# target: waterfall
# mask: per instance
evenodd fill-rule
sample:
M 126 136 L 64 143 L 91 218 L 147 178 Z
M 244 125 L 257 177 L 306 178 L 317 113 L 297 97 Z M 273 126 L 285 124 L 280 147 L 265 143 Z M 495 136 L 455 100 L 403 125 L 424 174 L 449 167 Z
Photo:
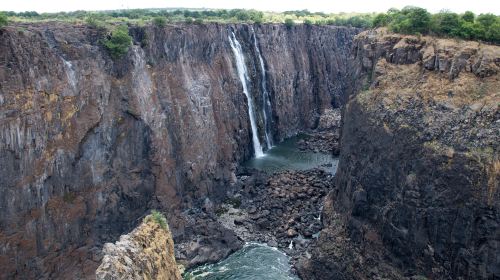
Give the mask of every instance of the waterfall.
M 255 117 L 255 112 L 253 106 L 253 100 L 248 90 L 247 85 L 247 81 L 249 80 L 244 58 L 242 48 L 240 44 L 236 38 L 234 32 L 230 32 L 232 36 L 228 36 L 232 50 L 235 56 L 237 69 L 240 80 L 242 84 L 244 93 L 247 98 L 248 108 L 248 112 L 250 120 L 251 127 L 252 133 L 252 137 L 253 145 L 256 157 L 261 157 L 264 155 L 260 141 L 258 136 L 258 132 Z
M 69 82 L 73 90 L 76 90 L 77 81 L 75 72 L 73 64 L 69 61 L 68 61 L 63 58 L 61 59 L 63 60 L 66 70 L 66 75 Z
M 271 109 L 271 105 L 266 85 L 266 75 L 264 63 L 260 50 L 258 46 L 257 38 L 253 27 L 251 27 L 253 33 L 254 41 L 254 46 L 259 59 L 261 71 L 262 102 L 263 120 L 264 120 L 265 136 L 267 147 L 269 150 L 272 146 L 272 139 L 270 129 L 271 124 L 268 120 L 268 113 L 272 112 Z

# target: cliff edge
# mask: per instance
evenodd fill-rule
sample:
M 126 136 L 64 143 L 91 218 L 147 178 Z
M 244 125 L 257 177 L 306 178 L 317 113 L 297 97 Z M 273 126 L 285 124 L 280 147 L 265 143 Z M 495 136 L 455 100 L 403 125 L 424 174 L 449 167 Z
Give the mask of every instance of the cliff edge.
M 355 40 L 356 61 L 361 65 L 358 80 L 363 81 L 361 90 L 349 100 L 344 110 L 339 167 L 335 182 L 336 189 L 330 193 L 325 202 L 323 221 L 324 229 L 309 258 L 304 258 L 299 269 L 303 279 L 359 279 L 495 279 L 500 277 L 500 193 L 498 189 L 500 174 L 499 147 L 500 116 L 499 111 L 500 89 L 500 47 L 477 42 L 390 34 L 383 30 L 362 32 Z

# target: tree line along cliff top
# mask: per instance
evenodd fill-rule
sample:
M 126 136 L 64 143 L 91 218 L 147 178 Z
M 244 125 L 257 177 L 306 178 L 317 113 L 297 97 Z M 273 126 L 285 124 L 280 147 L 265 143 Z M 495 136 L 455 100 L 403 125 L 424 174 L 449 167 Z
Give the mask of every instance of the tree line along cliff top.
M 460 38 L 468 40 L 478 40 L 496 44 L 500 44 L 500 16 L 491 13 L 477 15 L 469 11 L 459 14 L 444 10 L 438 13 L 432 14 L 422 8 L 410 6 L 400 9 L 390 9 L 385 13 L 344 13 L 330 14 L 319 12 L 310 12 L 306 10 L 296 11 L 288 11 L 280 13 L 238 9 L 226 10 L 194 9 L 138 9 L 99 11 L 80 11 L 51 13 L 21 12 L 17 13 L 8 11 L 0 12 L 0 27 L 12 22 L 64 21 L 79 24 L 104 25 L 108 24 L 125 23 L 144 25 L 151 23 L 158 25 L 176 22 L 184 22 L 198 24 L 202 24 L 206 22 L 235 23 L 283 23 L 290 27 L 295 24 L 348 26 L 362 28 L 387 27 L 392 31 L 397 33 L 410 34 L 434 35 L 444 37 Z

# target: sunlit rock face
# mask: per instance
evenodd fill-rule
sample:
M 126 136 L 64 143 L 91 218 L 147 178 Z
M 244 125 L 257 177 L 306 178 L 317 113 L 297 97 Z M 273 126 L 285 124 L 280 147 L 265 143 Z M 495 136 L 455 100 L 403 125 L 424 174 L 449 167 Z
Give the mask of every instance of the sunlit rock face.
M 323 221 L 324 228 L 310 259 L 304 259 L 299 270 L 303 279 L 361 279 L 365 278 L 414 279 L 425 277 L 429 279 L 494 279 L 500 277 L 499 233 L 500 225 L 500 192 L 498 188 L 500 172 L 498 133 L 500 129 L 498 104 L 499 98 L 500 47 L 476 42 L 393 34 L 380 30 L 363 32 L 356 37 L 354 51 L 359 68 L 358 81 L 367 83 L 363 90 L 352 96 L 344 107 L 340 158 L 335 184 L 338 189 L 330 193 L 325 202 Z
M 178 213 L 207 197 L 216 200 L 226 193 L 238 162 L 253 156 L 248 108 L 228 39 L 229 33 L 234 32 L 242 46 L 249 77 L 249 92 L 255 99 L 256 112 L 263 112 L 263 83 L 268 92 L 270 101 L 269 132 L 273 140 L 277 141 L 302 129 L 315 127 L 323 110 L 340 104 L 351 88 L 350 50 L 354 36 L 359 30 L 339 27 L 263 25 L 256 26 L 215 24 L 197 25 L 170 25 L 163 27 L 130 27 L 134 43 L 124 57 L 113 61 L 99 42 L 105 35 L 102 31 L 85 26 L 59 23 L 40 23 L 28 25 L 11 25 L 0 31 L 0 265 L 0 278 L 59 278 L 70 279 L 92 277 L 102 257 L 101 250 L 103 244 L 130 230 L 150 207 L 167 211 L 174 236 L 182 235 L 184 222 Z M 257 113 L 256 120 L 260 142 L 265 143 L 265 124 L 263 113 Z M 263 75 L 256 45 L 263 60 L 266 75 Z
M 105 243 L 103 250 L 103 257 L 102 262 L 97 269 L 95 275 L 97 280 L 128 279 L 137 279 L 178 280 L 182 280 L 174 255 L 174 246 L 172 237 L 168 227 L 163 227 L 157 222 L 152 219 L 146 220 L 131 232 L 120 237 L 119 241 L 112 243 Z

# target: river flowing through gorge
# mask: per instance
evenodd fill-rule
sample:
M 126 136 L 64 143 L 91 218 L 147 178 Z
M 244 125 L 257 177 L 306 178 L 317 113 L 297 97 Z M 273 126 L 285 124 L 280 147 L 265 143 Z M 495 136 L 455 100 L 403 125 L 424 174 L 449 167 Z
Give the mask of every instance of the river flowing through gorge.
M 236 268 L 257 254 L 263 256 L 262 266 L 248 276 L 276 266 L 279 277 L 298 277 L 305 280 L 354 279 L 456 279 L 465 278 L 492 279 L 500 277 L 498 249 L 499 210 L 498 105 L 500 47 L 488 43 L 396 34 L 384 29 L 366 30 L 328 25 L 285 24 L 205 23 L 166 22 L 165 26 L 126 24 L 131 43 L 122 57 L 112 57 L 102 42 L 112 36 L 104 29 L 82 23 L 42 21 L 38 22 L 11 22 L 0 31 L 0 279 L 94 279 L 96 270 L 103 264 L 122 265 L 103 255 L 119 253 L 118 260 L 138 260 L 136 275 L 148 268 L 155 276 L 178 270 L 173 264 L 165 270 L 163 258 L 182 264 L 188 272 L 216 276 L 230 266 L 232 277 L 239 274 Z M 161 249 L 165 240 L 170 244 L 168 253 Z M 131 259 L 131 247 L 138 250 Z
M 238 177 L 238 185 L 242 183 L 241 190 L 229 202 L 222 205 L 217 211 L 218 215 L 217 222 L 236 233 L 246 243 L 243 247 L 217 263 L 204 265 L 191 269 L 184 274 L 184 280 L 220 280 L 224 279 L 233 280 L 243 279 L 252 280 L 289 280 L 298 279 L 291 256 L 297 257 L 305 251 L 310 242 L 318 238 L 321 219 L 322 199 L 316 199 L 309 202 L 302 202 L 303 195 L 308 192 L 312 193 L 313 189 L 306 189 L 304 194 L 301 189 L 311 184 L 308 180 L 318 177 L 312 182 L 313 186 L 323 178 L 332 178 L 336 170 L 338 159 L 328 151 L 315 152 L 310 150 L 301 150 L 301 143 L 309 142 L 313 136 L 301 134 L 290 138 L 274 146 L 262 157 L 255 157 L 242 164 L 243 174 Z M 287 222 L 291 219 L 299 219 L 297 224 L 283 225 L 280 220 Z M 321 187 L 313 192 L 327 194 Z M 255 180 L 263 180 L 268 182 L 263 184 L 255 183 Z M 283 187 L 283 193 L 275 193 L 276 189 Z M 280 236 L 276 229 L 287 233 Z
M 273 190 L 271 185 L 250 183 L 254 191 L 247 192 L 244 187 L 227 202 L 215 210 L 218 216 L 217 222 L 227 229 L 236 233 L 239 239 L 245 242 L 243 247 L 217 263 L 207 264 L 193 268 L 184 274 L 184 279 L 214 280 L 221 279 L 297 279 L 293 266 L 287 253 L 297 256 L 303 253 L 309 242 L 319 236 L 322 199 L 316 199 L 309 203 L 303 204 L 296 198 L 287 197 L 283 200 L 275 199 L 273 195 L 266 196 L 260 195 Z M 266 70 L 259 48 L 255 30 L 251 26 L 251 35 L 257 64 L 249 67 L 260 70 L 261 76 L 260 86 L 252 83 L 248 75 L 247 60 L 241 44 L 233 31 L 228 38 L 236 63 L 236 70 L 241 82 L 243 93 L 246 97 L 254 151 L 254 157 L 241 164 L 239 168 L 245 175 L 237 176 L 238 184 L 245 184 L 255 178 L 272 181 L 274 177 L 289 176 L 289 172 L 303 174 L 311 172 L 332 178 L 337 168 L 338 161 L 333 155 L 333 151 L 321 146 L 315 146 L 314 138 L 319 136 L 321 132 L 314 132 L 313 136 L 305 134 L 293 136 L 273 146 L 271 122 L 268 115 L 272 107 L 267 89 Z M 283 212 L 265 210 L 270 206 L 293 212 L 282 203 L 289 202 L 306 210 L 292 213 L 292 219 L 300 218 L 301 214 L 310 217 L 294 227 L 287 226 L 288 235 L 278 238 L 276 233 L 266 226 L 282 218 Z M 264 136 L 265 152 L 260 140 L 259 127 L 256 122 L 258 113 L 252 92 L 258 92 L 262 101 L 261 106 L 262 129 Z M 339 140 L 333 136 L 333 130 L 338 132 L 340 120 L 332 115 L 336 125 L 329 128 L 328 141 L 335 143 Z M 315 177 L 308 175 L 298 175 L 308 179 Z M 260 199 L 261 205 L 258 209 L 254 207 Z M 323 190 L 320 196 L 327 193 Z M 250 87 L 257 90 L 251 92 Z M 290 193 L 298 191 L 290 189 Z

